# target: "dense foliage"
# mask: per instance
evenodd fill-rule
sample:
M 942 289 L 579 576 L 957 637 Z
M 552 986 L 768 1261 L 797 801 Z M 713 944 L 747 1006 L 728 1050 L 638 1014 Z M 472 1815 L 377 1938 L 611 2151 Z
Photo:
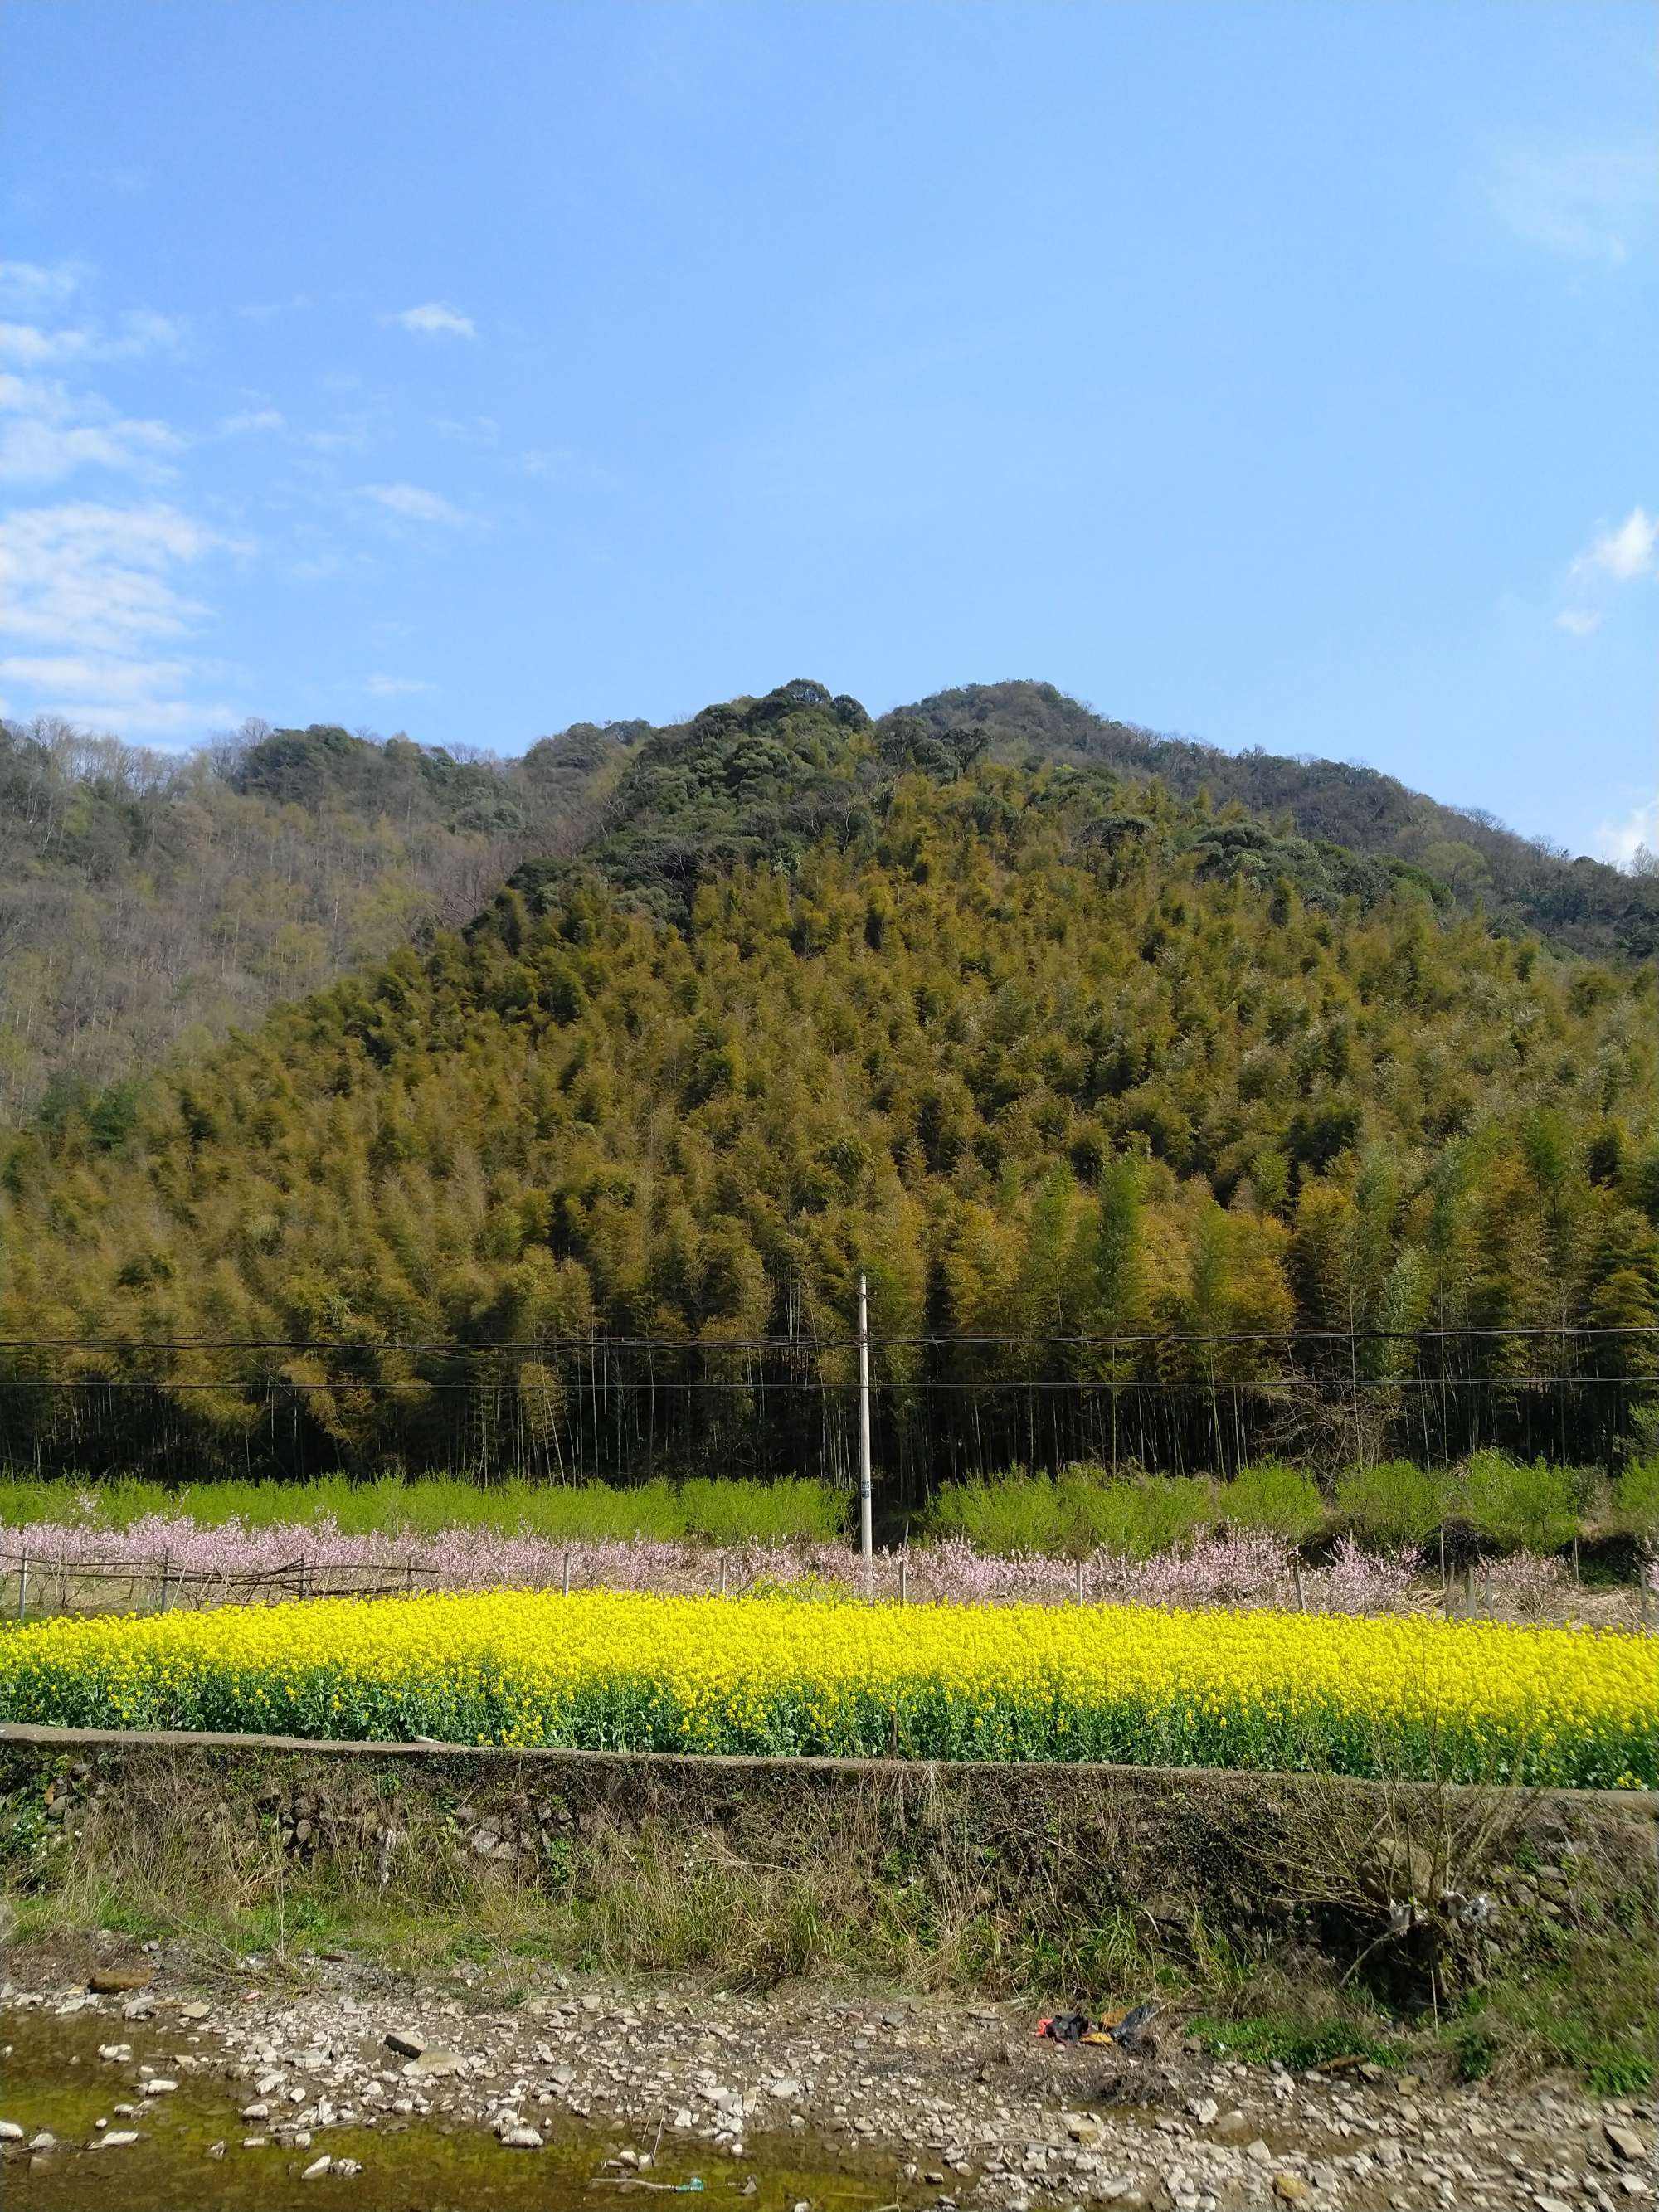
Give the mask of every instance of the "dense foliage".
M 902 1492 L 946 1471 L 1086 1456 L 1218 1463 L 1260 1446 L 1351 1450 L 1358 1428 L 1440 1458 L 1487 1433 L 1568 1456 L 1601 1450 L 1627 1402 L 1626 1386 L 1536 1394 L 1530 1377 L 1652 1372 L 1653 1337 L 1536 1338 L 1528 1329 L 1651 1324 L 1659 1315 L 1659 1022 L 1653 968 L 1601 969 L 1502 938 L 1440 904 L 1416 877 L 1286 838 L 1267 860 L 1250 822 L 1088 769 L 1024 769 L 985 759 L 971 729 L 919 765 L 915 738 L 802 684 L 637 743 L 582 860 L 524 868 L 483 921 L 274 1016 L 185 1069 L 11 1140 L 0 1181 L 0 1336 L 7 1445 L 51 1463 L 156 1455 L 164 1466 L 507 1462 L 552 1473 L 844 1467 L 854 1273 L 868 1268 L 880 1348 L 881 1451 Z M 240 1353 L 42 1343 L 131 1338 L 261 1341 Z M 695 1338 L 733 1347 L 681 1357 L 616 1341 Z
M 1632 873 L 1511 831 L 1486 811 L 1447 806 L 1365 765 L 1328 758 L 1294 757 L 1255 750 L 1232 754 L 1195 740 L 1170 738 L 1100 715 L 1046 684 L 1015 682 L 963 687 L 936 695 L 906 711 L 933 730 L 947 730 L 968 720 L 981 726 L 994 751 L 1009 759 L 1099 763 L 1139 780 L 1157 779 L 1179 797 L 1206 793 L 1217 805 L 1233 800 L 1306 838 L 1334 842 L 1361 854 L 1408 862 L 1433 875 L 1462 908 L 1480 908 L 1492 923 L 1511 933 L 1536 932 L 1553 942 L 1595 955 L 1659 955 L 1659 857 L 1649 852 Z
M 464 760 L 395 738 L 382 744 L 331 726 L 274 731 L 250 724 L 236 740 L 187 759 L 148 752 L 46 719 L 26 727 L 0 723 L 0 1124 L 41 1109 L 50 1123 L 112 1083 L 147 1069 L 164 1050 L 199 1053 L 235 1024 L 387 955 L 430 927 L 471 920 L 525 853 L 570 849 L 587 829 L 632 731 L 573 730 L 509 763 Z
M 1659 1783 L 1659 1689 L 1647 1637 L 1395 1617 L 1367 1620 L 1269 1612 L 1187 1613 L 1139 1606 L 896 1608 L 784 1596 L 738 1601 L 603 1593 L 569 1596 L 493 1592 L 215 1610 L 164 1617 L 45 1622 L 0 1638 L 0 1720 L 64 1726 L 177 1729 L 708 1753 L 1111 1761 L 1624 1788 Z
M 0 1127 L 43 1109 L 49 1121 L 169 1051 L 197 1056 L 230 1028 L 476 914 L 520 862 L 538 883 L 611 818 L 615 786 L 633 763 L 632 856 L 665 886 L 817 829 L 840 835 L 848 780 L 792 743 L 791 722 L 811 685 L 793 685 L 659 731 L 641 721 L 578 725 L 511 759 L 484 758 L 317 724 L 301 731 L 251 722 L 234 738 L 188 758 L 149 752 L 44 718 L 26 727 L 0 723 Z M 1233 809 L 1224 859 L 1268 884 L 1281 873 L 1339 895 L 1408 869 L 1440 903 L 1583 952 L 1642 957 L 1659 953 L 1659 872 L 1628 873 L 1516 836 L 1486 816 L 1452 810 L 1369 769 L 1335 761 L 1225 752 L 1103 718 L 1048 685 L 1022 681 L 946 691 L 884 718 L 871 732 L 869 767 L 958 774 L 983 754 L 1016 765 L 1108 769 L 1121 780 L 1131 823 L 1150 811 L 1142 792 L 1155 780 L 1177 798 Z M 775 817 L 738 830 L 732 815 L 782 759 L 793 788 L 772 782 Z M 743 742 L 718 784 L 699 775 L 716 724 Z M 845 697 L 835 702 L 844 731 L 865 725 L 864 710 Z M 674 826 L 651 819 L 660 800 Z

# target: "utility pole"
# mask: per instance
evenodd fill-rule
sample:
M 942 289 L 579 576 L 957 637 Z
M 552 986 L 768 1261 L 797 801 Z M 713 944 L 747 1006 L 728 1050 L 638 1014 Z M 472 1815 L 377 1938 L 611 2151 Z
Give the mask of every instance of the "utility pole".
M 866 1274 L 861 1270 L 859 1276 L 860 1451 L 860 1538 L 866 1581 L 873 1575 L 872 1471 L 872 1447 L 867 1286 Z

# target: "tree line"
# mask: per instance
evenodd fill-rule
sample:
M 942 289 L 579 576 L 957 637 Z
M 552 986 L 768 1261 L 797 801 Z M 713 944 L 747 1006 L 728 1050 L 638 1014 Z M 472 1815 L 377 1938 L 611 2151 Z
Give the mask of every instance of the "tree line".
M 870 1275 L 884 1462 L 902 1495 L 976 1468 L 1092 1456 L 1215 1467 L 1270 1447 L 1331 1455 L 1391 1443 L 1431 1458 L 1484 1439 L 1609 1454 L 1659 1368 L 1659 1021 L 1652 965 L 1601 966 L 1496 933 L 1402 872 L 1280 838 L 1276 860 L 1245 818 L 1092 769 L 1012 767 L 962 746 L 923 767 L 846 701 L 803 684 L 644 739 L 617 778 L 600 832 L 570 861 L 527 865 L 471 930 L 436 933 L 135 1089 L 12 1137 L 0 1168 L 0 1439 L 13 1459 L 187 1471 L 461 1465 L 618 1477 L 666 1470 L 838 1473 L 848 1455 L 854 1277 Z

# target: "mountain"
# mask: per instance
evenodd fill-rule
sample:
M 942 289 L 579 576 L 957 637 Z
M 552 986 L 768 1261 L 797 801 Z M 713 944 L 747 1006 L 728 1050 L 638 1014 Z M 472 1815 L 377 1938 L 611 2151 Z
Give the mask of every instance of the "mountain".
M 983 725 L 866 716 L 854 701 L 805 682 L 708 709 L 682 726 L 557 744 L 542 764 L 592 809 L 590 834 L 563 858 L 526 860 L 486 911 L 132 1086 L 14 1135 L 0 1154 L 0 1446 L 56 1466 L 514 1465 L 556 1474 L 844 1465 L 854 1274 L 867 1270 L 878 1334 L 883 1463 L 903 1495 L 953 1468 L 1121 1449 L 1166 1466 L 1227 1459 L 1266 1440 L 1338 1450 L 1352 1410 L 1371 1443 L 1452 1449 L 1476 1432 L 1604 1449 L 1650 1352 L 1632 1338 L 1562 1342 L 1525 1332 L 1659 1317 L 1659 976 L 1650 963 L 1598 963 L 1495 932 L 1408 860 L 1353 854 L 1093 761 L 1000 761 Z M 1570 1370 L 1592 1380 L 1546 1397 L 1528 1378 Z
M 1659 870 L 1638 875 L 1518 836 L 1486 813 L 1449 807 L 1366 766 L 1252 750 L 1231 754 L 1206 744 L 1166 737 L 1098 714 L 1045 683 L 1011 682 L 943 690 L 901 712 L 938 731 L 977 723 L 1000 757 L 1099 763 L 1141 781 L 1157 779 L 1179 796 L 1237 803 L 1314 840 L 1337 843 L 1358 853 L 1407 862 L 1443 881 L 1461 907 L 1480 909 L 1492 926 L 1510 933 L 1534 932 L 1571 949 L 1598 956 L 1659 956 Z
M 172 1053 L 200 1054 L 231 1027 L 256 1022 L 274 1005 L 385 959 L 403 943 L 470 921 L 515 866 L 555 866 L 601 831 L 623 778 L 649 738 L 659 798 L 671 800 L 675 763 L 707 715 L 675 731 L 638 721 L 576 725 L 513 759 L 479 758 L 317 724 L 303 730 L 248 724 L 237 739 L 185 758 L 153 754 L 46 720 L 26 728 L 0 723 L 0 1127 L 40 1110 L 50 1121 Z M 1258 877 L 1291 864 L 1287 842 L 1303 842 L 1291 872 L 1344 875 L 1367 862 L 1417 870 L 1444 902 L 1500 929 L 1601 957 L 1650 958 L 1659 952 L 1659 877 L 1631 875 L 1523 840 L 1486 817 L 1455 811 L 1369 769 L 1255 753 L 1232 755 L 1104 719 L 1045 684 L 1007 683 L 945 691 L 883 718 L 875 741 L 879 756 L 930 771 L 978 751 L 1018 764 L 1109 769 L 1137 788 L 1158 781 L 1178 797 L 1249 810 L 1268 840 Z M 708 865 L 726 829 L 720 798 L 697 821 L 670 807 L 684 852 L 661 854 L 662 883 Z M 791 806 L 800 811 L 811 763 L 795 760 Z M 648 842 L 664 833 L 635 805 L 634 836 Z M 780 714 L 759 714 L 750 742 L 769 743 Z
M 258 1020 L 272 1005 L 382 959 L 413 936 L 471 918 L 525 853 L 568 850 L 588 832 L 615 763 L 641 726 L 569 731 L 510 763 L 470 762 L 398 738 L 374 744 L 332 726 L 279 731 L 251 725 L 240 741 L 184 758 L 157 755 L 44 720 L 27 728 L 0 724 L 0 1125 L 45 1107 L 49 1119 L 172 1051 L 198 1052 L 234 1024 Z

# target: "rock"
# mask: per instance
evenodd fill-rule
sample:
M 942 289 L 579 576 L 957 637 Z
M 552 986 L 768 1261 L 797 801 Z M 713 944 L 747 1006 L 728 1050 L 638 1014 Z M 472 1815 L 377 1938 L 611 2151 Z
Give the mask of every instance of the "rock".
M 362 2161 L 348 2157 L 336 2159 L 333 2171 L 343 2176 L 349 2177 L 362 2172 Z
M 127 2130 L 108 2130 L 96 2137 L 90 2147 L 94 2148 L 128 2146 L 138 2140 L 137 2131 Z
M 140 1991 L 149 1988 L 154 1978 L 153 1968 L 136 1966 L 112 1966 L 95 1970 L 88 1978 L 87 1988 L 94 1995 L 118 1995 Z
M 270 2105 L 262 2100 L 254 2102 L 243 2108 L 240 2116 L 244 2120 L 251 2122 L 263 2122 L 270 2118 Z
M 162 2077 L 151 2077 L 143 2084 L 143 2093 L 147 2098 L 171 2094 L 177 2091 L 179 2084 L 176 2080 Z
M 27 2147 L 31 2152 L 43 2152 L 52 2150 L 57 2147 L 57 2138 L 51 2131 L 43 2130 L 30 2140 Z
M 460 2054 L 451 2050 L 428 2047 L 405 2064 L 402 2070 L 406 2078 L 419 2080 L 439 2077 L 463 2070 L 465 2062 Z
M 1310 2184 L 1303 2179 L 1286 2171 L 1275 2175 L 1273 2185 L 1275 2196 L 1283 2203 L 1288 2204 L 1301 2204 L 1309 2201 L 1312 2194 Z
M 419 2059 L 428 2048 L 424 2039 L 412 2031 L 395 2029 L 387 2033 L 384 2039 L 386 2047 L 398 2055 L 410 2059 Z
M 520 2124 L 507 2128 L 501 2136 L 500 2139 L 504 2148 L 534 2150 L 544 2148 L 544 2138 L 538 2130 L 527 2125 Z
M 181 2007 L 180 2016 L 184 2020 L 194 2022 L 207 2019 L 212 2010 L 209 2002 L 198 2000 Z
M 302 2171 L 300 2178 L 306 2181 L 324 2177 L 332 2170 L 334 2161 L 329 2154 L 325 2154 L 313 2160 Z
M 1207 2127 L 1217 2119 L 1219 2109 L 1217 2100 L 1212 2098 L 1203 2097 L 1189 2100 L 1188 2110 L 1200 2126 Z
M 1609 2119 L 1603 2124 L 1603 2134 L 1609 2146 L 1620 2160 L 1633 2164 L 1640 2164 L 1648 2155 L 1647 2146 L 1640 2134 L 1632 2126 Z
M 222 2159 L 226 2154 L 227 2145 L 223 2139 L 220 2139 L 208 2147 L 204 2155 L 210 2159 L 217 2160 Z
M 0 2121 L 0 2142 L 21 2142 L 24 2138 L 24 2129 L 19 2124 L 10 2121 Z

